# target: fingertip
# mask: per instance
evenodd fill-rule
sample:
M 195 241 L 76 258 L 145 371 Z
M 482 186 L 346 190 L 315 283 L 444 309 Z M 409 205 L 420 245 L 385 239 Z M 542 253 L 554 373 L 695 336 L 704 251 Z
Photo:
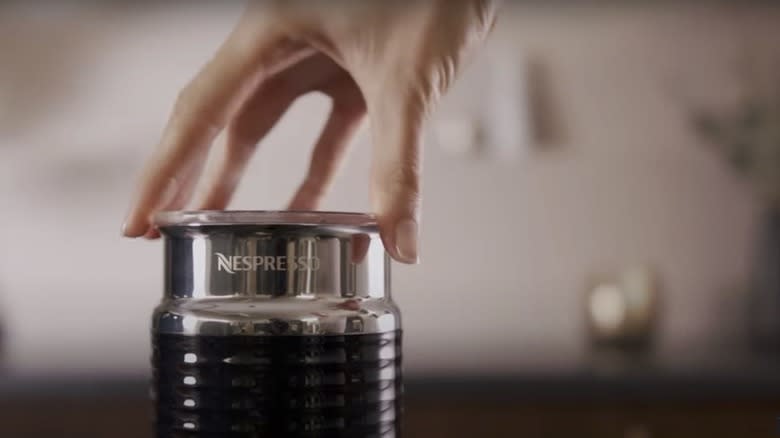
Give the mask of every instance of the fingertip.
M 400 263 L 412 265 L 419 264 L 419 228 L 416 219 L 407 218 L 394 221 L 380 221 L 379 225 L 381 238 L 386 251 L 390 257 Z
M 149 228 L 147 224 L 140 223 L 137 221 L 129 220 L 125 221 L 121 228 L 121 234 L 123 237 L 134 238 L 140 237 L 146 234 Z
M 404 219 L 395 225 L 395 247 L 400 261 L 404 263 L 413 264 L 419 263 L 418 247 L 419 245 L 419 234 L 417 221 L 413 219 Z
M 157 239 L 161 237 L 161 235 L 158 229 L 154 227 L 150 227 L 144 235 L 144 238 L 151 240 L 153 240 Z

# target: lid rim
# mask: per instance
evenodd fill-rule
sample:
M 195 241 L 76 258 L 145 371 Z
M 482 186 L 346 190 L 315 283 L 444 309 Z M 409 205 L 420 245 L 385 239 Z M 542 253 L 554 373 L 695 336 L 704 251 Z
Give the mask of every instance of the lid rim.
M 265 210 L 183 210 L 181 211 L 165 211 L 156 213 L 153 218 L 154 225 L 160 228 L 165 228 L 219 226 L 264 226 L 273 225 L 354 227 L 359 228 L 377 228 L 375 216 L 369 214 L 356 212 L 318 211 Z

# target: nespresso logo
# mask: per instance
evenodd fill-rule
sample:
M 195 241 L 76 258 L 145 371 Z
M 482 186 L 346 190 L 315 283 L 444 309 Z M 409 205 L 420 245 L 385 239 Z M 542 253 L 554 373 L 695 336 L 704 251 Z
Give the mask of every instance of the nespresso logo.
M 236 272 L 251 271 L 289 271 L 304 270 L 315 271 L 319 269 L 320 263 L 319 258 L 302 256 L 295 257 L 281 256 L 245 256 L 227 255 L 216 252 L 215 254 L 217 261 L 217 270 L 226 272 L 232 274 Z

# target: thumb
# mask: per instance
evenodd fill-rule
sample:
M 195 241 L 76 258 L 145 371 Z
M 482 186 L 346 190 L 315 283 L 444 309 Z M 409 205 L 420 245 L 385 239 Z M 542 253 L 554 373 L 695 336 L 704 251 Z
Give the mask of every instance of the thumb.
M 371 190 L 373 208 L 385 248 L 392 257 L 399 262 L 413 264 L 419 261 L 419 231 L 421 183 L 420 179 L 421 163 L 421 135 L 425 114 L 425 99 L 418 98 L 418 94 L 408 89 L 393 89 L 389 86 L 379 99 L 371 99 L 367 102 L 374 148 L 373 155 Z

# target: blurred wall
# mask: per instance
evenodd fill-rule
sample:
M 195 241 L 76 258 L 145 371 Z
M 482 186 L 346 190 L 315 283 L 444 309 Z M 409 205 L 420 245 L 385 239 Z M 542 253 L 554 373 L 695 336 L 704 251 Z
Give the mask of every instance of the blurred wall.
M 743 295 L 734 289 L 747 275 L 757 208 L 747 187 L 713 154 L 699 144 L 686 125 L 688 98 L 717 102 L 736 93 L 732 67 L 743 50 L 780 42 L 780 12 L 769 8 L 667 7 L 522 7 L 504 11 L 492 45 L 515 46 L 517 60 L 532 60 L 544 66 L 553 115 L 562 127 L 552 145 L 531 148 L 511 162 L 449 153 L 441 144 L 426 147 L 422 266 L 395 268 L 394 292 L 405 313 L 407 364 L 411 372 L 513 370 L 537 365 L 568 367 L 584 352 L 582 297 L 589 276 L 642 262 L 655 267 L 664 285 L 661 349 L 673 357 L 676 352 L 719 348 L 740 338 L 744 321 Z M 156 142 L 176 93 L 215 49 L 240 12 L 239 6 L 157 7 L 153 9 L 91 9 L 73 4 L 59 9 L 9 6 L 0 15 L 0 270 L 0 307 L 8 332 L 6 359 L 11 368 L 31 372 L 92 370 L 142 373 L 148 360 L 148 315 L 161 294 L 161 245 L 119 239 L 119 228 L 139 169 Z M 320 128 L 329 103 L 320 96 L 303 98 L 261 146 L 236 197 L 235 208 L 270 209 L 282 207 L 303 175 L 310 147 Z M 325 206 L 329 209 L 364 210 L 368 207 L 367 181 L 370 152 L 364 131 Z

